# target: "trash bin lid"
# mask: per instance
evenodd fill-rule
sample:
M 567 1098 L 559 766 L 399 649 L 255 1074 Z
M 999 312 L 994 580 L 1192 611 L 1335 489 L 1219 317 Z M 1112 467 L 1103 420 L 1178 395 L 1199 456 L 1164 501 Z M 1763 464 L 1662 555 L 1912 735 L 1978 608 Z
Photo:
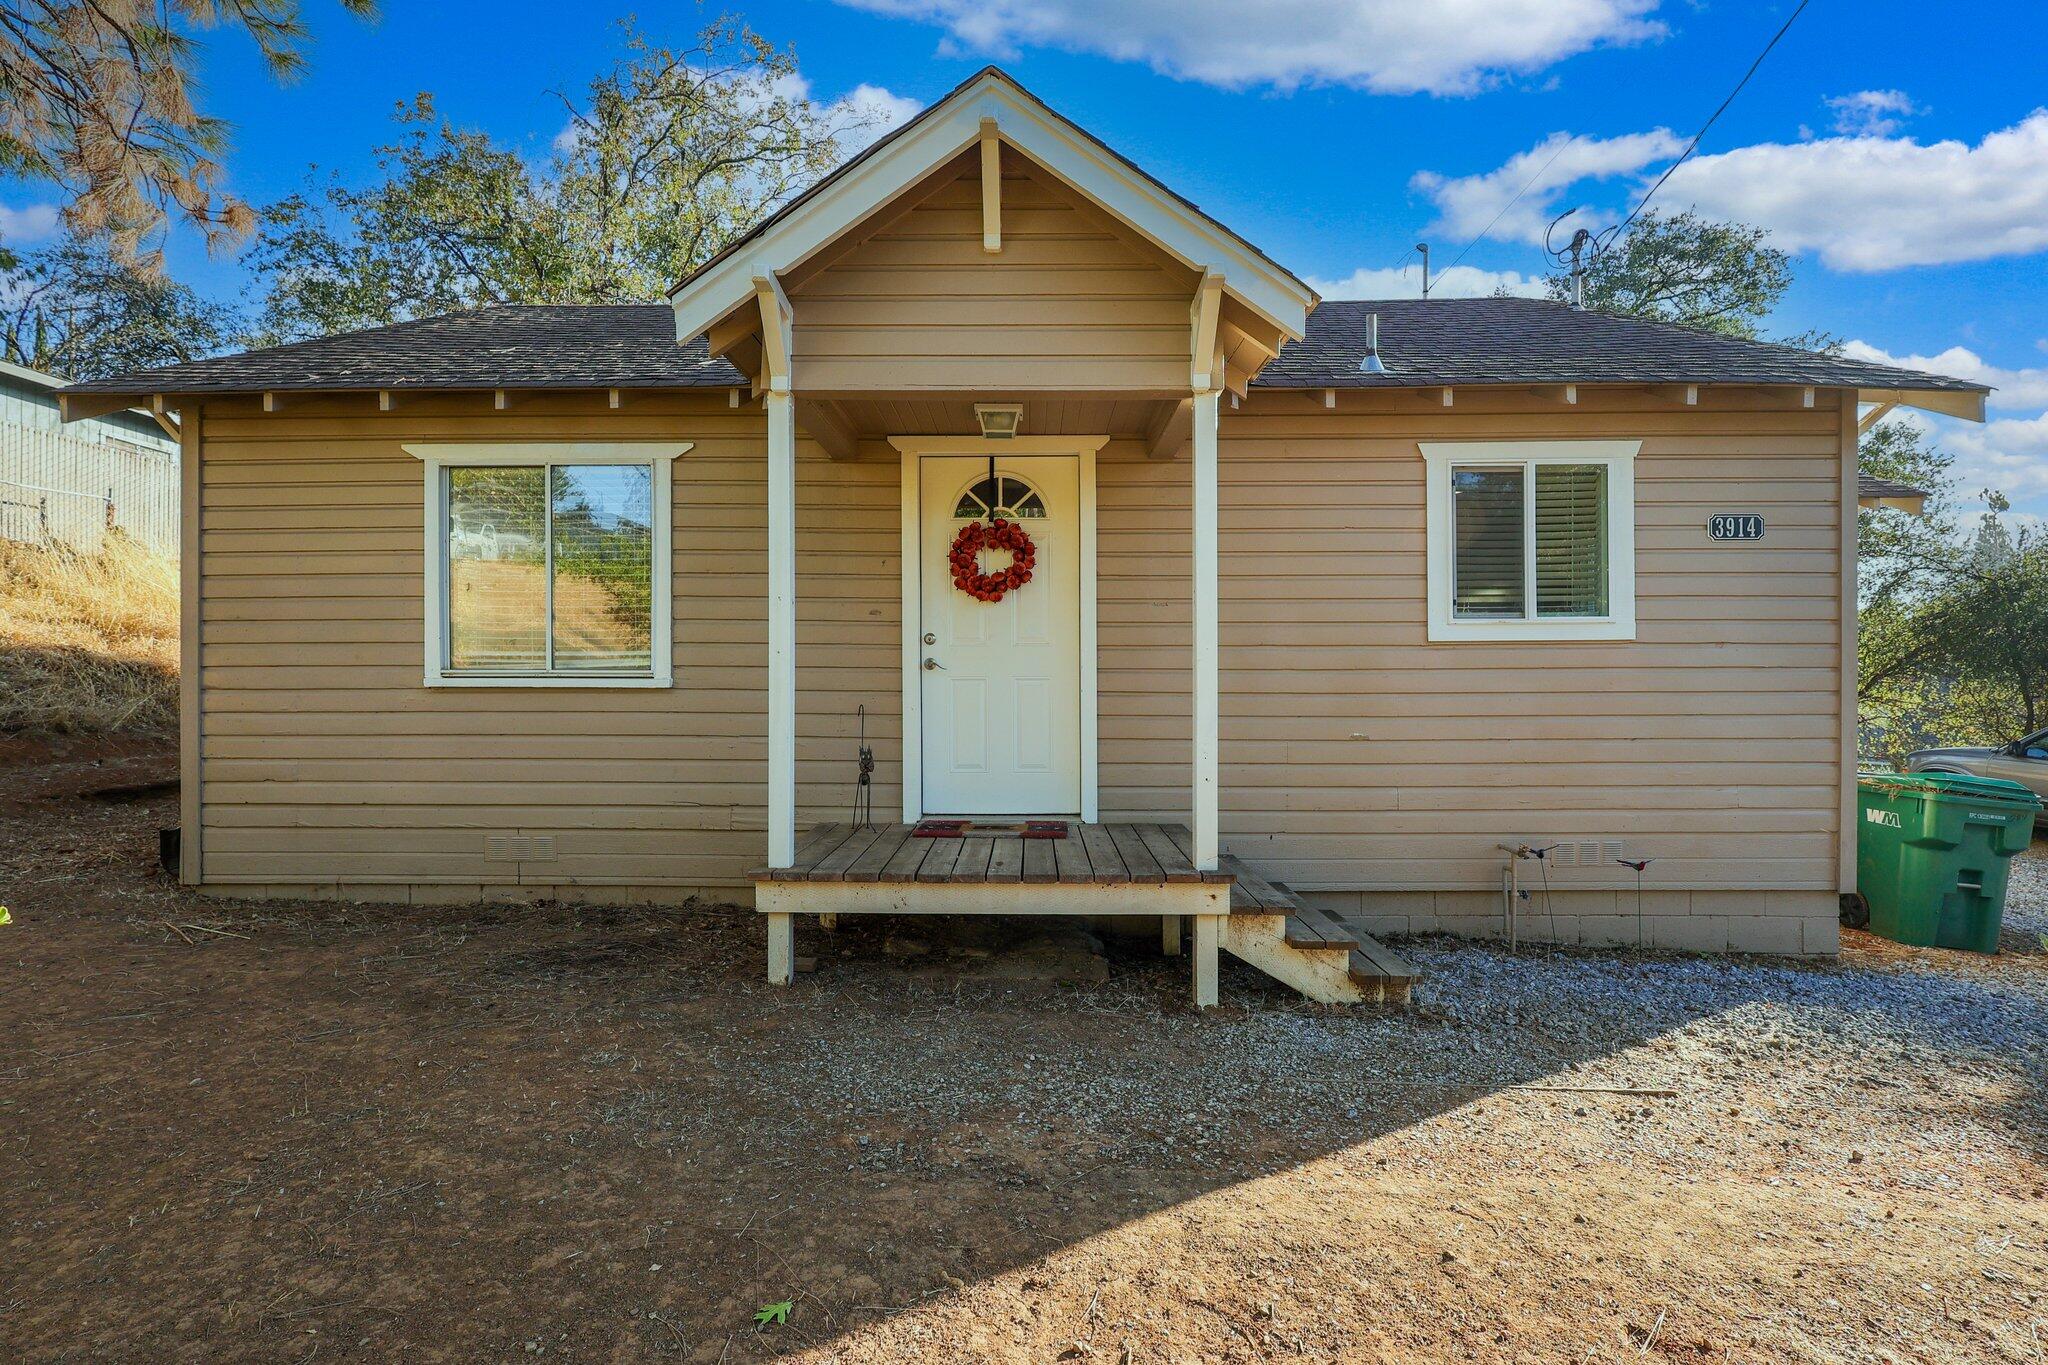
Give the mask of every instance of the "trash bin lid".
M 1878 775 L 1860 775 L 1858 787 L 1888 793 L 1911 792 L 1924 798 L 1945 796 L 1988 803 L 2038 807 L 2041 800 L 2025 786 L 2008 780 L 1964 774 L 1940 773 L 1898 773 Z

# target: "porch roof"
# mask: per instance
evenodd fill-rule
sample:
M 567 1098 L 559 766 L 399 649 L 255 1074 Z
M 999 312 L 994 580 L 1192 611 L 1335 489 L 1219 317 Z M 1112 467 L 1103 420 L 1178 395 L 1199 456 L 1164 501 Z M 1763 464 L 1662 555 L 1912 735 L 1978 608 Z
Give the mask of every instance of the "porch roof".
M 1288 344 L 1252 383 L 1258 389 L 1383 388 L 1535 384 L 1689 384 L 1796 385 L 1951 396 L 1951 401 L 1979 403 L 1987 387 L 1967 381 L 1636 319 L 1581 312 L 1539 300 L 1489 299 L 1327 301 L 1310 314 L 1305 341 Z M 492 307 L 71 385 L 63 392 L 80 395 L 222 394 L 266 391 L 666 389 L 744 387 L 750 380 L 727 361 L 711 356 L 702 337 L 679 346 L 667 304 Z M 1378 314 L 1384 374 L 1363 372 L 1367 316 Z

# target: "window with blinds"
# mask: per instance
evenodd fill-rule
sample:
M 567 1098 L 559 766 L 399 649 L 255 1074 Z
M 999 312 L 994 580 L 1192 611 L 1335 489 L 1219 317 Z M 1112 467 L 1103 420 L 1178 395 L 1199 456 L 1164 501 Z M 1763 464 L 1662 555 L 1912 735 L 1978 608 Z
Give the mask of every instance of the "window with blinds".
M 1499 467 L 1455 466 L 1450 471 L 1452 526 L 1452 611 L 1455 619 L 1473 621 L 1602 618 L 1609 613 L 1608 492 L 1606 465 L 1534 462 Z
M 1525 614 L 1524 565 L 1525 469 L 1517 468 L 1457 468 L 1451 472 L 1455 550 L 1453 561 L 1453 598 L 1455 615 L 1463 619 L 1521 619 Z
M 1544 464 L 1535 467 L 1534 501 L 1535 505 L 1534 548 L 1537 617 L 1601 617 L 1608 613 L 1606 470 L 1605 466 Z

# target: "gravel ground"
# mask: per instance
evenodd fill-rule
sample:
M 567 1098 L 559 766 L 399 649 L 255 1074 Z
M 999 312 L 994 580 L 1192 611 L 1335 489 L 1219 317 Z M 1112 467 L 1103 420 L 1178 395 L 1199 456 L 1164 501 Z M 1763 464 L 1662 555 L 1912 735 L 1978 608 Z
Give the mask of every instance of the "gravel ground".
M 1151 1070 L 1138 1058 L 1112 1076 L 1095 1075 L 1083 1055 L 1048 1044 L 980 1066 L 963 1065 L 954 1038 L 938 1037 L 906 1056 L 897 1038 L 822 1028 L 784 1059 L 798 1089 L 823 1111 L 949 1117 L 986 1105 L 1015 1109 L 1021 1118 L 1080 1123 L 1106 1133 L 1158 1132 L 1169 1144 L 1217 1133 L 1219 1116 L 1301 1111 L 1309 1101 L 1350 1111 L 1402 1088 L 1499 1087 L 1568 1062 L 1551 1083 L 1649 1087 L 1691 1085 L 1758 1064 L 1800 1059 L 1797 1102 L 1825 1108 L 1853 1090 L 1915 1074 L 1952 1078 L 1960 1069 L 2009 1073 L 2048 1050 L 2048 856 L 2048 841 L 2014 860 L 2004 953 L 1998 959 L 1905 949 L 1851 932 L 1838 963 L 1500 947 L 1446 937 L 1409 938 L 1398 946 L 1427 973 L 1410 1014 L 1325 1011 L 1295 1003 L 1250 970 L 1230 964 L 1235 998 L 1255 997 L 1258 1008 L 1160 1020 L 1167 1048 Z M 1188 1071 L 1190 1059 L 1209 1080 L 1188 1082 L 1186 1113 L 1159 1106 L 1164 1076 Z M 1114 990 L 1096 993 L 1092 1006 L 1113 1012 L 1129 1004 Z
M 2005 921 L 2007 934 L 2017 934 L 2039 945 L 2042 935 L 2048 935 L 2048 835 L 2037 831 L 2036 841 L 2028 852 L 2014 859 L 2011 865 Z
M 2040 1361 L 2048 1306 L 2048 843 L 2016 860 L 2004 949 L 1996 958 L 1903 948 L 1852 932 L 1835 963 L 1499 948 L 1435 937 L 1401 945 L 1429 974 L 1412 1012 L 1390 1014 L 1311 1007 L 1243 964 L 1226 963 L 1220 1011 L 1186 1008 L 1186 963 L 1112 941 L 1106 983 L 1031 988 L 977 974 L 988 958 L 934 944 L 913 963 L 888 951 L 889 925 L 799 931 L 818 968 L 784 991 L 762 984 L 755 917 L 722 909 L 437 908 L 204 902 L 149 869 L 162 800 L 80 801 L 67 774 L 48 769 L 0 788 L 0 895 L 17 920 L 0 934 L 0 997 L 18 1023 L 0 1078 L 0 1357 L 30 1360 L 678 1359 L 1220 1361 Z M 756 1332 L 754 1310 L 784 1299 L 790 1321 Z

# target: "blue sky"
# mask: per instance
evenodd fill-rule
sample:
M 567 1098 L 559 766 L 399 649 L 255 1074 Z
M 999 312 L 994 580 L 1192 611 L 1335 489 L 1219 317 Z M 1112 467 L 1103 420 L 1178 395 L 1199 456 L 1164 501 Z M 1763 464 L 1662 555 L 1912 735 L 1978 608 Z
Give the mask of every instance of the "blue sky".
M 1485 292 L 1541 274 L 1541 223 L 1575 203 L 1595 225 L 1612 221 L 1722 99 L 1791 7 L 1722 0 L 1212 0 L 792 0 L 731 6 L 777 43 L 794 44 L 813 99 L 831 103 L 859 89 L 871 108 L 899 112 L 929 101 L 990 60 L 1335 297 L 1413 290 L 1412 243 L 1430 240 L 1439 269 L 1464 253 L 1452 291 Z M 1872 357 L 1911 358 L 2000 386 L 1987 427 L 1930 420 L 1971 487 L 2002 487 L 2024 513 L 2048 518 L 2048 90 L 2038 72 L 2048 18 L 2037 3 L 1957 4 L 1931 24 L 1925 7 L 1887 0 L 1815 0 L 1659 202 L 1764 224 L 1796 257 L 1798 280 L 1773 325 L 1782 334 L 1825 328 Z M 272 83 L 243 39 L 205 34 L 207 106 L 236 125 L 229 188 L 258 204 L 300 187 L 310 166 L 359 172 L 399 100 L 432 90 L 445 116 L 542 153 L 565 122 L 560 101 L 618 55 L 617 11 L 502 0 L 491 5 L 388 0 L 382 21 L 363 26 L 323 0 L 306 0 L 316 38 L 310 76 L 289 88 Z M 0 236 L 20 246 L 50 228 L 48 187 L 0 184 Z M 243 273 L 182 237 L 171 242 L 173 270 L 215 296 L 237 297 Z M 643 28 L 681 41 L 703 22 L 695 5 L 661 3 L 638 12 Z M 1483 241 L 1467 246 L 1540 168 L 1543 174 Z

